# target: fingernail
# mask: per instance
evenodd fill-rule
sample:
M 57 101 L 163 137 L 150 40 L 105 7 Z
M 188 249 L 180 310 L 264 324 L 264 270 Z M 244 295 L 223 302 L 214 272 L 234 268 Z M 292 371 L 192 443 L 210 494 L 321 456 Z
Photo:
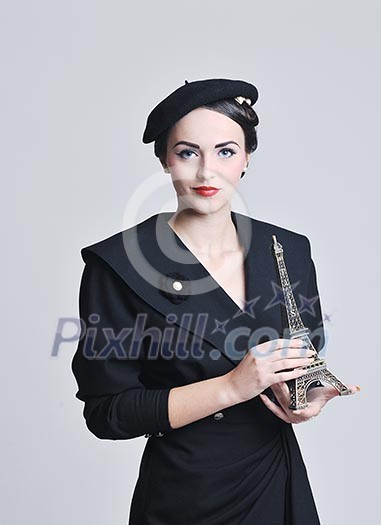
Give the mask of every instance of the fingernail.
M 359 392 L 361 390 L 360 386 L 356 385 L 356 387 L 358 390 Z

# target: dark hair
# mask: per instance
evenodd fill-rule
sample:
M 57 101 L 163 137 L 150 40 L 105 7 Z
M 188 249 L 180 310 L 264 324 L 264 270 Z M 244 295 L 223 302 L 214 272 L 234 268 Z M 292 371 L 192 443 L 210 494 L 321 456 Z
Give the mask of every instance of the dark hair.
M 257 147 L 257 135 L 255 127 L 259 124 L 259 119 L 254 109 L 245 102 L 242 103 L 242 105 L 233 98 L 229 98 L 213 102 L 199 106 L 216 111 L 230 118 L 239 124 L 243 130 L 245 139 L 245 149 L 247 153 L 251 153 L 255 151 Z M 164 161 L 166 154 L 168 137 L 171 127 L 162 132 L 155 142 L 154 147 L 155 156 Z

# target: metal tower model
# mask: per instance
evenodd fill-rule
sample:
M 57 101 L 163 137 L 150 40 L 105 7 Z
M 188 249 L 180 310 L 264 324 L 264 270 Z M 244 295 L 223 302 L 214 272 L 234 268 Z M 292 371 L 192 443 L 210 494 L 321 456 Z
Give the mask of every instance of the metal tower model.
M 288 326 L 285 330 L 289 335 L 291 339 L 298 338 L 303 339 L 309 349 L 315 350 L 314 360 L 311 364 L 301 367 L 306 370 L 306 374 L 298 378 L 287 381 L 290 391 L 290 403 L 289 408 L 295 410 L 308 406 L 307 397 L 307 391 L 309 386 L 314 382 L 318 380 L 328 383 L 335 387 L 341 395 L 351 394 L 351 390 L 343 383 L 328 369 L 324 360 L 320 358 L 318 353 L 313 344 L 308 336 L 310 330 L 304 326 L 292 291 L 283 255 L 283 247 L 277 240 L 275 235 L 272 235 L 273 241 L 273 250 L 276 258 L 280 280 L 283 292 L 288 321 Z

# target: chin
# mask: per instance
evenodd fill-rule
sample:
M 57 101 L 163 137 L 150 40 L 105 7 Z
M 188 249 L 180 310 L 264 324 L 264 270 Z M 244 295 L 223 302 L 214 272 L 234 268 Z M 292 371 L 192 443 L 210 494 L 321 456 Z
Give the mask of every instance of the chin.
M 232 204 L 223 197 L 222 199 L 221 196 L 217 195 L 213 197 L 203 197 L 198 195 L 190 194 L 178 196 L 179 203 L 179 207 L 183 210 L 187 209 L 191 210 L 195 213 L 203 215 L 207 215 L 211 213 L 214 213 L 228 206 Z

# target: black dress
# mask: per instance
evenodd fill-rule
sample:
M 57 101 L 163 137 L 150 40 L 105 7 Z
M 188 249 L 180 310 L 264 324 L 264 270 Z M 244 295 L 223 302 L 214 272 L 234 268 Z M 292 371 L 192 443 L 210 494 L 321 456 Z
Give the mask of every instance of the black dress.
M 171 388 L 222 375 L 234 369 L 251 346 L 282 336 L 283 325 L 276 267 L 271 249 L 273 233 L 283 246 L 287 269 L 296 297 L 315 298 L 300 316 L 312 332 L 311 339 L 319 351 L 324 346 L 324 332 L 314 264 L 307 236 L 231 211 L 237 232 L 247 251 L 245 262 L 246 290 L 246 306 L 241 310 L 167 224 L 172 212 L 155 214 L 132 228 L 126 229 L 81 250 L 85 263 L 80 290 L 80 314 L 83 324 L 80 341 L 72 362 L 72 369 L 78 384 L 77 398 L 84 401 L 84 416 L 89 430 L 100 439 L 120 440 L 143 436 L 147 439 L 131 504 L 129 525 L 320 525 L 306 469 L 293 428 L 268 410 L 258 396 L 210 415 L 180 428 L 171 429 L 168 416 L 168 397 Z M 275 400 L 269 388 L 264 392 Z

